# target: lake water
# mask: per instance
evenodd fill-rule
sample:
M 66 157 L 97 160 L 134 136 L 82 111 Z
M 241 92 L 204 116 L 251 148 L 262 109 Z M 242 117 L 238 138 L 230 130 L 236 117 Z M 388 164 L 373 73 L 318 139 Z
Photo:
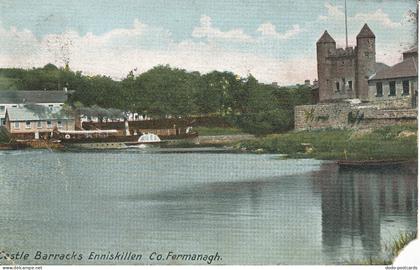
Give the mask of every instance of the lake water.
M 217 252 L 222 258 L 213 264 L 331 264 L 380 256 L 384 245 L 402 232 L 417 230 L 417 165 L 375 170 L 339 170 L 334 163 L 314 160 L 280 160 L 276 155 L 260 154 L 203 153 L 165 152 L 138 149 L 130 151 L 84 152 L 17 151 L 0 151 L 0 249 L 9 254 L 20 252 L 30 254 L 26 260 L 13 260 L 20 264 L 165 264 L 189 262 L 167 260 L 159 261 L 148 259 L 151 253 L 166 255 L 170 251 L 179 254 L 199 253 L 210 254 Z M 87 260 L 91 252 L 98 254 L 129 252 L 144 255 L 140 261 Z M 37 250 L 43 254 L 80 253 L 84 258 L 34 260 Z M 13 263 L 2 259 L 0 264 Z

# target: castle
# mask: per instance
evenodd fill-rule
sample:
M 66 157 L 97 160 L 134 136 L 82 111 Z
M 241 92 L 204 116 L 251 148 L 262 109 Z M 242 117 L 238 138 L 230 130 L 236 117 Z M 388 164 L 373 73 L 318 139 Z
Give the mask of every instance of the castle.
M 417 123 L 418 69 L 418 55 L 417 46 L 403 53 L 403 61 L 390 67 L 382 63 L 376 63 L 375 35 L 366 23 L 357 36 L 356 47 L 337 48 L 335 41 L 326 30 L 316 43 L 317 57 L 318 84 L 312 88 L 316 105 L 303 105 L 295 107 L 295 130 L 326 128 L 368 128 L 387 125 Z
M 323 102 L 344 99 L 352 99 L 357 98 L 363 101 L 369 101 L 368 88 L 368 79 L 376 72 L 376 67 L 375 35 L 366 23 L 357 36 L 357 44 L 355 48 L 351 47 L 344 48 L 336 48 L 336 43 L 326 30 L 316 44 L 317 50 L 317 63 L 319 92 L 319 101 Z

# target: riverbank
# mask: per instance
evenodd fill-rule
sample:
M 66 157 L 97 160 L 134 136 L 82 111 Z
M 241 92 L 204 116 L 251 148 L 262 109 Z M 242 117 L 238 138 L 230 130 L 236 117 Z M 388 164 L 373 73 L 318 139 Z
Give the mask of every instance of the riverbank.
M 417 125 L 399 125 L 397 126 L 390 126 L 374 129 L 356 130 L 340 129 L 331 129 L 307 131 L 291 132 L 260 137 L 250 140 L 245 140 L 232 145 L 234 149 L 241 151 L 246 151 L 266 153 L 277 153 L 286 154 L 291 157 L 298 158 L 311 158 L 327 160 L 339 159 L 360 160 L 385 159 L 417 159 Z
M 384 244 L 382 248 L 384 252 L 383 257 L 370 257 L 365 259 L 348 261 L 343 264 L 352 265 L 388 265 L 392 264 L 397 257 L 410 242 L 417 239 L 417 231 L 411 231 L 407 232 L 400 233 L 398 237 L 394 239 L 387 244 Z
M 206 133 L 215 135 L 204 136 L 200 135 L 197 139 L 189 141 L 184 140 L 167 142 L 160 147 L 166 148 L 183 147 L 189 148 L 200 147 L 222 147 L 230 151 L 235 152 L 269 153 L 284 154 L 291 158 L 311 158 L 325 160 L 339 160 L 343 159 L 354 160 L 386 160 L 395 159 L 417 160 L 417 125 L 399 125 L 397 126 L 390 126 L 374 129 L 353 130 L 345 129 L 332 129 L 305 131 L 301 131 L 297 132 L 293 131 L 286 133 L 269 135 L 262 137 L 256 137 L 253 135 L 241 133 L 237 131 L 227 133 L 239 133 L 237 134 L 221 134 L 225 130 L 211 130 Z M 42 144 L 35 148 L 43 148 Z

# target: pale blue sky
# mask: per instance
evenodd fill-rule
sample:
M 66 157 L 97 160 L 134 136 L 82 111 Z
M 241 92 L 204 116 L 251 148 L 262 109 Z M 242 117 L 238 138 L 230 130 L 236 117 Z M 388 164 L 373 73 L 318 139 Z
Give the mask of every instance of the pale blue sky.
M 343 0 L 281 1 L 277 0 L 241 1 L 158 0 L 66 1 L 40 0 L 36 1 L 0 0 L 0 66 L 18 66 L 27 67 L 41 65 L 48 61 L 61 65 L 68 60 L 71 67 L 89 73 L 102 73 L 117 78 L 124 77 L 130 69 L 137 68 L 140 73 L 157 64 L 167 64 L 204 72 L 215 69 L 232 71 L 244 76 L 250 72 L 263 82 L 276 81 L 282 84 L 301 82 L 304 78 L 316 79 L 315 52 L 315 42 L 326 28 L 340 45 L 344 40 Z M 414 39 L 414 26 L 405 20 L 408 9 L 415 10 L 416 0 L 371 1 L 363 0 L 348 0 L 348 6 L 350 43 L 354 42 L 355 36 L 365 22 L 369 23 L 377 38 L 378 60 L 392 64 L 398 61 L 401 51 L 411 46 Z

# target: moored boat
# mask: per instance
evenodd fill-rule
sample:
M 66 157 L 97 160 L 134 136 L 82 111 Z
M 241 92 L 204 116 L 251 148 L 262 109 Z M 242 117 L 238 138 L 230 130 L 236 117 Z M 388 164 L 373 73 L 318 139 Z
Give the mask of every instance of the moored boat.
M 63 145 L 67 148 L 99 149 L 122 149 L 130 147 L 134 148 L 138 148 L 139 145 L 152 144 L 158 144 L 165 143 L 170 141 L 187 140 L 195 139 L 198 135 L 195 131 L 187 134 L 170 135 L 165 136 L 165 135 L 158 136 L 151 133 L 147 133 L 139 135 L 129 135 L 127 136 L 118 134 L 116 130 L 90 130 L 88 131 L 83 130 L 79 131 L 58 131 L 57 135 Z

